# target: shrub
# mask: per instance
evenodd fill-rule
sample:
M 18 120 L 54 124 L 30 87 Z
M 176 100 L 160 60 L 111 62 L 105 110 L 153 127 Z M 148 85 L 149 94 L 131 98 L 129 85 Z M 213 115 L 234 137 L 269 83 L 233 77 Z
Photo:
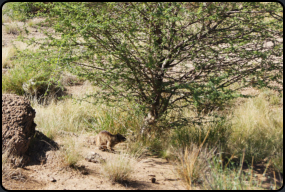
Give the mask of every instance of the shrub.
M 48 97 L 56 95 L 57 96 L 61 96 L 61 92 L 63 88 L 60 83 L 60 71 L 57 66 L 58 62 L 53 60 L 41 60 L 37 57 L 43 53 L 37 51 L 35 52 L 28 49 L 20 50 L 23 48 L 15 46 L 15 48 L 18 48 L 11 65 L 15 67 L 9 71 L 9 75 L 5 74 L 2 80 L 2 92 L 14 93 L 20 95 L 26 94 L 29 96 L 33 97 L 37 95 L 37 99 L 41 98 L 41 101 L 46 100 Z
M 22 95 L 26 94 L 31 97 L 36 96 L 37 99 L 41 98 L 41 102 L 42 101 L 46 99 L 50 96 L 58 95 L 58 94 L 62 93 L 62 87 L 55 82 L 50 79 L 50 73 L 41 73 L 35 74 L 35 71 L 28 65 L 22 65 L 14 68 L 10 70 L 8 74 L 3 75 L 2 82 L 2 93 L 14 93 L 18 95 Z

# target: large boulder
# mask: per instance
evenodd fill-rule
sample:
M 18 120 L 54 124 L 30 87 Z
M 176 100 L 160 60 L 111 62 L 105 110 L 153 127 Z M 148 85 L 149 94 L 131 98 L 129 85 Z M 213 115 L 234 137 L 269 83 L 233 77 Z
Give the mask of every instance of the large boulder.
M 25 99 L 24 97 L 13 94 L 3 94 L 2 97 L 2 154 L 6 152 L 6 155 L 10 157 L 12 163 L 13 163 L 17 166 L 27 163 L 28 157 L 24 154 L 27 152 L 30 143 L 35 133 L 35 129 L 36 125 L 34 122 L 35 114 L 36 114 L 35 110 L 31 106 L 29 100 Z

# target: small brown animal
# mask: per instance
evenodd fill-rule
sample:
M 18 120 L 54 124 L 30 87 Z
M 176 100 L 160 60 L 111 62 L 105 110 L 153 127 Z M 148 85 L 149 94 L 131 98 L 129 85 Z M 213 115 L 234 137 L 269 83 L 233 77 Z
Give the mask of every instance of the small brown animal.
M 115 145 L 121 142 L 123 142 L 127 139 L 125 137 L 118 133 L 119 134 L 114 135 L 109 132 L 104 130 L 98 133 L 95 139 L 96 143 L 96 146 L 98 146 L 100 150 L 104 149 L 105 151 L 106 147 L 108 150 L 114 151 L 113 148 Z

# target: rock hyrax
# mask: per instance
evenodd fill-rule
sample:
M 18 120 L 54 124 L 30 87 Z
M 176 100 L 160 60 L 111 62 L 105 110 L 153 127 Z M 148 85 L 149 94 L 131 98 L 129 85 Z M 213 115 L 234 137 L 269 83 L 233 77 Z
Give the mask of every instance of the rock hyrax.
M 99 132 L 99 135 L 98 133 L 95 139 L 97 148 L 98 146 L 100 150 L 108 148 L 106 149 L 113 151 L 115 150 L 111 149 L 117 144 L 126 140 L 126 138 L 120 134 L 113 135 L 109 132 L 104 130 L 104 131 Z

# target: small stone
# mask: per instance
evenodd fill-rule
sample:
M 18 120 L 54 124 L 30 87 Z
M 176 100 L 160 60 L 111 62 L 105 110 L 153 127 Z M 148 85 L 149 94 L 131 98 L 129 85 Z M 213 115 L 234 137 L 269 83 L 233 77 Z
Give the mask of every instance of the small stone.
M 151 182 L 154 183 L 155 183 L 156 179 L 157 178 L 152 177 L 154 178 L 151 178 Z
M 101 163 L 105 162 L 105 161 L 104 157 L 103 159 L 101 155 L 97 153 L 92 152 L 88 154 L 85 159 L 86 161 L 96 163 Z
M 89 173 L 87 172 L 89 171 L 83 170 L 80 172 L 84 175 L 87 175 Z

